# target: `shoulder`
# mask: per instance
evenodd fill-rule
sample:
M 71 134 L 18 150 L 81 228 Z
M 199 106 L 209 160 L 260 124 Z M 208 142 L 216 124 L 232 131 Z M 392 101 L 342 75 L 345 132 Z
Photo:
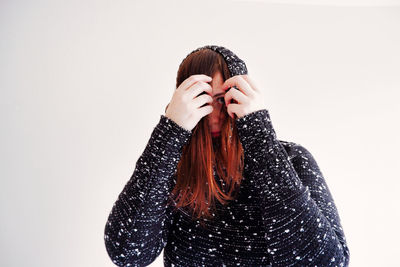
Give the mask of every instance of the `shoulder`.
M 299 159 L 303 159 L 308 161 L 310 160 L 314 161 L 314 159 L 311 153 L 307 148 L 302 145 L 301 144 L 289 141 L 282 140 L 278 140 L 282 145 L 287 153 L 289 160 L 294 161 L 292 160 Z

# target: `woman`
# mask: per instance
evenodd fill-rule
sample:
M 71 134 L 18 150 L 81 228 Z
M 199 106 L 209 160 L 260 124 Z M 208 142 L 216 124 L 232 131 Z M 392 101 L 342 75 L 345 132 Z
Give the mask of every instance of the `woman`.
M 221 46 L 207 45 L 191 52 L 180 64 L 177 79 L 177 87 L 171 100 L 152 133 L 144 152 L 138 160 L 133 174 L 118 197 L 109 215 L 104 234 L 106 249 L 113 262 L 119 266 L 147 266 L 155 260 L 164 248 L 164 266 L 349 266 L 349 252 L 336 207 L 324 178 L 312 154 L 304 147 L 293 142 L 278 140 L 270 119 L 269 111 L 264 106 L 262 92 L 248 76 L 245 63 L 231 51 Z

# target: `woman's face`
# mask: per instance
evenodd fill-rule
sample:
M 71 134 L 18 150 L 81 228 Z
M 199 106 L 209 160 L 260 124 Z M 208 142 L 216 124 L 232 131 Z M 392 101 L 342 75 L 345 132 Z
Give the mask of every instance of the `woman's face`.
M 222 123 L 225 115 L 223 113 L 225 112 L 224 103 L 225 102 L 224 98 L 225 92 L 222 88 L 223 83 L 224 83 L 222 75 L 219 71 L 213 76 L 213 78 L 210 84 L 212 87 L 213 99 L 214 97 L 213 106 L 213 112 L 208 115 L 209 117 L 209 126 L 211 130 L 211 133 L 213 137 L 218 137 L 220 134 Z

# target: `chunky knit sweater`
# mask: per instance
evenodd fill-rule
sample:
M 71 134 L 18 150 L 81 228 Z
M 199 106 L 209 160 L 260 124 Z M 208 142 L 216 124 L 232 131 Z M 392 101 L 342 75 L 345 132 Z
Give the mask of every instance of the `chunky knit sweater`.
M 167 202 L 169 195 L 176 181 L 174 174 L 184 146 L 191 137 L 192 132 L 181 127 L 172 120 L 163 115 L 153 131 L 146 147 L 136 164 L 135 170 L 114 204 L 105 225 L 104 238 L 107 251 L 110 258 L 117 266 L 146 266 L 152 263 L 164 248 L 163 259 L 166 266 L 349 266 L 349 251 L 336 206 L 322 173 L 311 153 L 304 147 L 296 143 L 278 140 L 267 109 L 262 109 L 236 119 L 235 122 L 245 154 L 243 176 L 238 197 L 227 205 L 221 205 L 216 202 L 217 210 L 212 220 L 203 219 L 195 220 L 183 209 L 174 210 Z M 200 226 L 200 220 L 207 226 Z

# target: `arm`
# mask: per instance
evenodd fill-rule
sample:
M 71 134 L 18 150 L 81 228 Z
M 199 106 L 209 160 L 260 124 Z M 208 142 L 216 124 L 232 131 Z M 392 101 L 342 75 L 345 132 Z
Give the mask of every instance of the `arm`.
M 168 197 L 176 182 L 174 175 L 184 146 L 191 136 L 191 132 L 181 127 L 168 117 L 161 115 L 160 121 L 156 126 L 144 151 L 136 163 L 135 169 L 131 177 L 122 190 L 112 208 L 105 226 L 104 233 L 105 246 L 110 257 L 117 266 L 147 266 L 158 257 L 167 242 L 168 231 L 173 219 L 173 209 L 167 206 Z
M 289 153 L 293 158 L 292 163 L 301 180 L 302 184 L 309 188 L 311 198 L 313 199 L 321 212 L 328 220 L 345 252 L 348 259 L 349 257 L 349 251 L 343 229 L 342 228 L 339 214 L 328 186 L 322 173 L 315 159 L 309 150 L 298 144 L 293 144 Z
M 327 190 L 318 192 L 319 186 L 326 186 L 321 174 L 313 158 L 308 153 L 296 159 L 297 168 L 311 168 L 299 172 L 309 184 L 303 184 L 293 165 L 289 160 L 287 152 L 277 138 L 271 122 L 268 110 L 262 109 L 236 119 L 236 124 L 238 132 L 245 154 L 245 172 L 262 204 L 261 208 L 263 223 L 267 230 L 266 238 L 270 246 L 268 250 L 272 260 L 273 266 L 303 266 L 319 264 L 323 266 L 348 266 L 349 258 L 349 251 L 346 244 L 337 213 L 331 213 L 335 208 L 331 206 L 331 210 L 324 210 L 324 206 L 334 205 L 330 194 L 325 194 Z M 313 192 L 313 199 L 309 192 Z

